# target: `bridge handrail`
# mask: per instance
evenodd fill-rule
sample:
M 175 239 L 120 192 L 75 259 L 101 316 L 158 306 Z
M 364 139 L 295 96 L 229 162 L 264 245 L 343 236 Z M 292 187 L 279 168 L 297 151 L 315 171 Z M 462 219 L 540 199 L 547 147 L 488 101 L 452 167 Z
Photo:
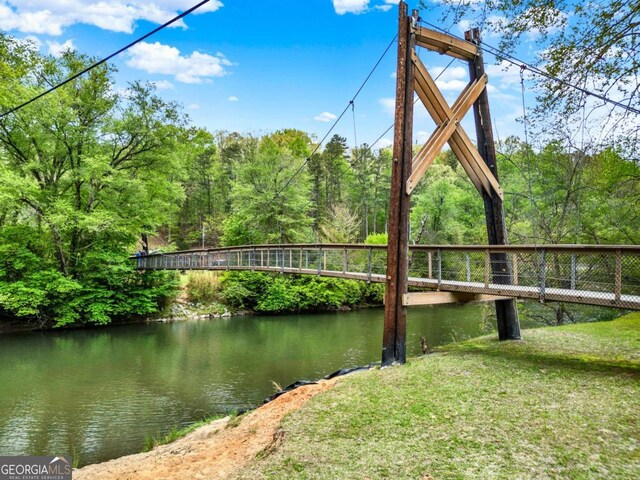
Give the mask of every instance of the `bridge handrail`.
M 436 251 L 440 250 L 457 251 L 488 251 L 492 253 L 528 251 L 567 252 L 605 252 L 620 251 L 626 253 L 640 253 L 640 245 L 610 245 L 588 244 L 527 244 L 515 245 L 510 245 L 410 245 L 408 249 L 418 251 Z M 259 249 L 313 249 L 322 248 L 329 249 L 380 250 L 386 250 L 387 244 L 361 244 L 339 243 L 300 243 L 296 244 L 267 244 L 245 245 L 196 249 L 149 253 L 148 256 L 172 255 L 185 254 L 218 252 Z M 137 258 L 133 254 L 130 258 Z

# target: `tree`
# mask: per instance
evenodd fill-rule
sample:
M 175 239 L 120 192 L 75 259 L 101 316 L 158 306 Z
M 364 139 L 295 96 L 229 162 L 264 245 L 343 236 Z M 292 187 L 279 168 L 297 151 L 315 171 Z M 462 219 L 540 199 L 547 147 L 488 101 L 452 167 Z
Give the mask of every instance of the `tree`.
M 328 243 L 354 243 L 357 237 L 360 224 L 357 215 L 351 212 L 346 205 L 339 204 L 332 207 L 329 215 L 320 226 L 320 241 Z
M 166 222 L 183 194 L 178 186 L 170 180 L 176 169 L 175 145 L 183 136 L 183 119 L 177 108 L 154 95 L 152 86 L 132 83 L 123 97 L 114 93 L 110 66 L 103 64 L 50 95 L 0 120 L 0 200 L 5 208 L 1 226 L 3 252 L 0 256 L 0 307 L 10 315 L 27 316 L 45 321 L 55 320 L 58 325 L 78 321 L 105 323 L 115 316 L 127 314 L 147 314 L 157 308 L 160 297 L 171 289 L 164 275 L 138 275 L 127 257 L 140 233 L 153 233 L 159 225 Z M 12 39 L 1 37 L 2 67 L 26 62 L 30 65 L 7 80 L 0 107 L 4 110 L 83 69 L 95 60 L 73 52 L 67 52 L 59 59 L 38 57 L 15 48 Z M 13 253 L 27 261 L 16 263 Z
M 310 204 L 308 200 L 309 188 L 308 175 L 300 168 L 305 159 L 293 154 L 289 146 L 298 144 L 298 139 L 294 137 L 283 143 L 279 132 L 262 138 L 254 155 L 250 157 L 239 167 L 232 191 L 232 214 L 224 221 L 222 242 L 226 245 L 269 243 L 290 243 L 308 241 L 311 237 L 310 225 L 312 221 L 309 215 Z
M 640 25 L 640 2 L 625 0 L 604 0 L 596 4 L 581 1 L 553 0 L 542 2 L 535 0 L 487 0 L 483 2 L 472 0 L 442 0 L 448 6 L 443 15 L 447 21 L 459 22 L 463 18 L 471 24 L 501 37 L 500 48 L 509 53 L 514 53 L 519 45 L 536 41 L 539 53 L 535 63 L 550 76 L 560 78 L 561 82 L 540 76 L 533 76 L 540 92 L 537 113 L 544 119 L 554 112 L 562 122 L 588 126 L 589 116 L 595 121 L 593 132 L 597 147 L 614 143 L 632 152 L 636 151 L 639 125 L 636 114 L 620 108 L 613 109 L 608 105 L 572 87 L 574 85 L 620 101 L 637 110 L 640 106 L 640 86 L 636 77 L 640 66 L 640 50 L 638 46 L 638 29 Z

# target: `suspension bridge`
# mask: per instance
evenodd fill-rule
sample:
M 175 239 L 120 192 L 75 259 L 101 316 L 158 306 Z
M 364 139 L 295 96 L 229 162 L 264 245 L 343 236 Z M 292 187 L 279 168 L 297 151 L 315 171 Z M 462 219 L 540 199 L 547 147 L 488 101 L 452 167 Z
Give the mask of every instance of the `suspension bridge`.
M 486 301 L 515 298 L 576 303 L 630 309 L 640 309 L 640 246 L 568 245 L 513 245 L 497 247 L 479 246 L 438 246 L 410 245 L 408 285 L 430 292 L 407 292 L 402 299 L 403 306 L 474 301 Z M 386 283 L 387 245 L 341 244 L 291 244 L 287 245 L 256 245 L 159 253 L 136 257 L 137 267 L 142 270 L 165 270 L 262 271 L 289 274 L 315 275 L 381 283 Z
M 520 331 L 516 299 L 565 302 L 640 310 L 640 246 L 566 245 L 508 245 L 503 205 L 503 192 L 499 181 L 483 54 L 486 47 L 481 43 L 479 29 L 468 30 L 463 39 L 439 30 L 425 27 L 416 9 L 408 16 L 406 3 L 400 1 L 398 11 L 397 58 L 393 153 L 388 220 L 388 245 L 337 244 L 255 245 L 161 253 L 136 257 L 138 270 L 244 270 L 327 276 L 385 284 L 385 320 L 383 332 L 382 365 L 406 362 L 406 310 L 413 305 L 476 301 L 495 301 L 499 340 L 520 339 Z M 409 216 L 412 192 L 447 143 L 484 202 L 488 245 L 470 246 L 437 246 L 409 245 Z M 417 46 L 467 63 L 469 70 L 469 82 L 451 106 L 416 52 Z M 419 100 L 437 125 L 422 149 L 413 154 L 413 111 Z M 381 57 L 351 100 L 312 153 L 316 152 L 350 107 L 355 120 L 354 101 L 381 61 Z M 460 124 L 471 110 L 475 126 L 475 143 Z M 310 155 L 277 193 L 287 188 L 310 160 Z M 534 67 L 527 67 L 534 73 L 538 73 Z

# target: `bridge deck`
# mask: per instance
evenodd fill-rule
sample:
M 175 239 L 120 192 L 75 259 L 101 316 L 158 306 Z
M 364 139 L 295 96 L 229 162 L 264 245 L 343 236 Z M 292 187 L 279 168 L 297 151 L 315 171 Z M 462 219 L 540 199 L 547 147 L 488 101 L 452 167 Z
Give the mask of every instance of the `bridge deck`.
M 469 246 L 410 246 L 410 270 L 409 285 L 421 288 L 535 299 L 542 301 L 558 301 L 632 309 L 640 309 L 640 247 L 622 246 L 555 245 L 551 246 L 511 246 L 505 247 Z M 137 258 L 138 269 L 167 270 L 249 270 L 324 276 L 385 283 L 386 251 L 383 245 L 314 244 L 310 245 L 262 245 L 154 254 Z

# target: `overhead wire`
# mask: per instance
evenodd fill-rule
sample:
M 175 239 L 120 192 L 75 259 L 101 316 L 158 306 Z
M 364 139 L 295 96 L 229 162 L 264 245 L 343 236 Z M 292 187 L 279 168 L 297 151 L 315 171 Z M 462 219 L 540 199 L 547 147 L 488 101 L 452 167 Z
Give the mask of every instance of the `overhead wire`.
M 75 74 L 26 101 L 0 114 L 0 119 L 8 115 L 15 112 L 28 105 L 47 95 L 87 73 L 93 69 L 105 63 L 116 56 L 172 24 L 188 15 L 210 1 L 211 0 L 204 0 L 173 18 L 111 54 L 94 63 Z
M 335 120 L 331 126 L 325 134 L 305 160 L 294 173 L 285 183 L 282 188 L 276 191 L 274 198 L 284 191 L 301 172 L 331 133 L 350 107 L 354 104 L 355 100 L 361 92 L 388 52 L 397 39 L 397 33 L 387 46 L 355 93 L 339 116 Z
M 395 121 L 372 143 L 367 145 L 367 147 L 364 151 L 365 154 L 370 153 L 375 145 L 395 126 Z M 454 62 L 457 58 L 452 58 L 439 74 L 435 77 L 434 82 L 438 80 Z M 339 175 L 336 180 L 340 180 L 345 174 L 351 170 L 351 166 L 349 165 Z M 413 103 L 415 105 L 419 100 L 419 98 L 416 98 Z M 373 160 L 372 158 L 367 166 L 368 167 Z
M 640 115 L 640 109 L 635 108 L 618 101 L 612 99 L 596 92 L 587 89 L 571 83 L 565 80 L 550 74 L 541 69 L 486 43 L 482 42 L 478 46 L 482 51 L 494 55 L 497 59 L 502 59 L 515 66 L 528 70 L 537 75 L 542 76 L 548 79 L 562 84 L 584 94 L 598 99 L 617 107 L 639 115 Z M 421 19 L 421 23 L 437 30 L 464 41 L 463 39 L 436 25 Z

